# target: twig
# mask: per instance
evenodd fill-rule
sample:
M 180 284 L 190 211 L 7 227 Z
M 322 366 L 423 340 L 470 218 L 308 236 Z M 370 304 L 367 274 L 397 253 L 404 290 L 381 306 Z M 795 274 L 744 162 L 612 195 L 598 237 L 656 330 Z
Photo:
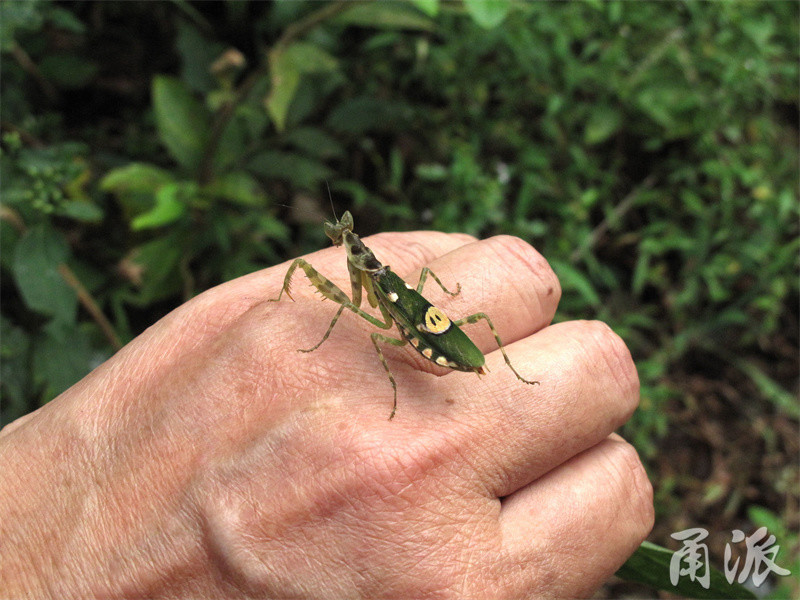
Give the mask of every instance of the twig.
M 219 110 L 212 128 L 201 162 L 198 176 L 201 183 L 211 180 L 213 159 L 220 139 L 225 129 L 233 115 L 237 106 L 243 102 L 255 84 L 264 73 L 266 69 L 262 66 L 253 71 L 240 85 L 232 100 L 227 103 Z M 342 11 L 353 7 L 357 3 L 345 0 L 341 0 L 335 3 L 329 4 L 305 18 L 287 27 L 283 34 L 274 45 L 271 52 L 280 51 L 297 38 L 302 36 L 321 23 Z
M 604 235 L 608 230 L 612 221 L 620 219 L 632 206 L 638 195 L 643 191 L 652 187 L 655 182 L 656 178 L 655 174 L 651 174 L 638 186 L 631 191 L 613 210 L 611 215 L 598 224 L 595 228 L 582 244 L 574 250 L 570 257 L 570 262 L 575 263 L 589 250 L 596 244 L 600 237 Z
M 334 16 L 345 9 L 351 8 L 358 3 L 344 0 L 339 1 L 328 5 L 299 21 L 288 26 L 283 34 L 273 47 L 273 51 L 279 50 L 288 45 L 297 38 L 302 36 L 322 22 Z
M 27 228 L 19 213 L 6 205 L 0 204 L 0 220 L 4 220 L 8 222 L 21 234 L 25 232 Z
M 112 326 L 88 291 L 79 280 L 72 270 L 65 264 L 61 263 L 57 269 L 66 282 L 76 293 L 80 302 L 98 325 L 115 350 L 122 349 L 122 344 Z
M 75 291 L 80 302 L 98 325 L 115 350 L 122 349 L 122 344 L 112 326 L 90 294 L 71 269 L 63 263 L 58 266 L 58 271 L 67 284 Z M 27 230 L 26 225 L 17 211 L 5 205 L 0 204 L 0 219 L 9 222 L 18 232 L 23 233 Z
M 0 120 L 0 131 L 7 131 L 15 133 L 19 136 L 21 141 L 25 144 L 36 149 L 41 149 L 45 147 L 45 144 L 32 134 L 26 130 L 8 121 Z
M 11 48 L 11 54 L 23 70 L 33 77 L 45 95 L 51 103 L 57 102 L 59 98 L 58 90 L 45 78 L 34 61 L 30 57 L 18 44 L 14 43 Z

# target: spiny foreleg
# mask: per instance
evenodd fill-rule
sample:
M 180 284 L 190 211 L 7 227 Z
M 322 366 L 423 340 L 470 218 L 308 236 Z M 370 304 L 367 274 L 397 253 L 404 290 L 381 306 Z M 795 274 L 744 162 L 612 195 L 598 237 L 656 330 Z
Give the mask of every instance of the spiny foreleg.
M 326 298 L 340 304 L 340 308 L 335 315 L 322 339 L 314 347 L 307 349 L 300 349 L 301 352 L 310 352 L 316 350 L 329 336 L 332 330 L 345 308 L 349 309 L 374 325 L 383 329 L 389 329 L 392 325 L 393 321 L 387 311 L 381 306 L 381 310 L 384 320 L 379 319 L 362 310 L 351 302 L 345 293 L 336 285 L 321 274 L 304 259 L 296 259 L 291 265 L 285 277 L 283 287 L 279 297 L 270 301 L 278 301 L 284 291 L 291 299 L 290 287 L 291 279 L 297 267 L 301 268 L 313 287 Z
M 509 358 L 504 349 L 504 347 L 498 333 L 489 317 L 484 313 L 476 313 L 453 322 L 453 324 L 460 327 L 466 323 L 474 324 L 481 320 L 485 320 L 490 328 L 493 334 L 506 363 L 519 380 L 520 380 L 527 384 L 539 384 L 539 381 L 529 380 L 521 376 L 513 366 Z
M 321 274 L 312 266 L 302 258 L 298 258 L 293 261 L 285 276 L 283 286 L 278 297 L 270 300 L 272 302 L 279 301 L 284 292 L 288 295 L 290 299 L 294 300 L 290 292 L 291 280 L 297 268 L 300 267 L 316 290 L 320 292 L 324 297 L 341 304 L 351 301 L 342 290 Z

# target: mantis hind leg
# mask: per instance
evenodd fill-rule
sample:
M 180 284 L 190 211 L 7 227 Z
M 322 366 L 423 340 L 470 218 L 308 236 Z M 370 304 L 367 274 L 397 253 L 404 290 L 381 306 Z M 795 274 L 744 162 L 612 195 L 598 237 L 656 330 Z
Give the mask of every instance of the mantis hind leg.
M 461 289 L 460 283 L 457 283 L 457 287 L 455 292 L 450 292 L 432 270 L 426 267 L 424 267 L 421 272 L 416 291 L 421 294 L 425 282 L 429 274 L 434 279 L 444 292 L 452 296 L 456 296 L 460 293 Z
M 408 342 L 403 339 L 397 339 L 388 337 L 376 332 L 371 334 L 371 339 L 380 360 L 388 376 L 393 389 L 393 406 L 388 420 L 392 420 L 395 415 L 397 406 L 397 387 L 396 382 L 390 369 L 383 353 L 378 343 L 381 342 L 397 346 L 403 346 Z
M 474 324 L 482 320 L 486 321 L 495 338 L 495 339 L 507 365 L 519 380 L 531 385 L 538 385 L 539 381 L 524 379 L 513 366 L 508 356 L 505 351 L 504 347 L 498 333 L 489 317 L 484 313 L 476 313 L 453 322 L 454 325 L 461 326 L 466 323 Z
M 321 340 L 315 345 L 311 348 L 307 349 L 299 349 L 298 352 L 308 353 L 313 351 L 317 349 L 323 342 L 327 340 L 334 326 L 344 310 L 348 305 L 343 303 L 333 318 L 326 332 Z
M 308 349 L 301 349 L 298 351 L 306 353 L 316 350 L 331 334 L 332 330 L 345 308 L 349 309 L 359 316 L 380 328 L 385 329 L 392 328 L 393 320 L 384 307 L 380 307 L 385 321 L 382 321 L 360 309 L 348 300 L 341 303 L 340 307 L 335 315 L 322 339 L 314 346 Z

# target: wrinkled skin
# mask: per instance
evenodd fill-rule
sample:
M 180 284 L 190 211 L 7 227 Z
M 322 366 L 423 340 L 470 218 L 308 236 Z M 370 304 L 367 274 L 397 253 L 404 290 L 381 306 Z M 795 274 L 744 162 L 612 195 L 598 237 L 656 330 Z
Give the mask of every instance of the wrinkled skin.
M 488 374 L 482 377 L 432 366 L 409 347 L 384 349 L 398 385 L 398 416 L 388 421 L 393 392 L 368 337 L 374 327 L 347 311 L 327 341 L 313 354 L 297 353 L 319 341 L 337 307 L 319 300 L 299 273 L 292 288 L 296 301 L 264 302 L 279 292 L 288 264 L 251 274 L 206 292 L 166 316 L 80 382 L 40 410 L 7 426 L 0 434 L 0 580 L 8 597 L 109 598 L 153 597 L 366 598 L 500 598 L 588 596 L 618 568 L 649 532 L 653 520 L 651 488 L 634 449 L 612 432 L 628 419 L 638 402 L 638 378 L 627 348 L 609 328 L 598 322 L 568 322 L 550 326 L 561 293 L 557 279 L 539 253 L 517 238 L 499 237 L 477 242 L 467 236 L 419 232 L 380 235 L 364 240 L 382 262 L 414 284 L 421 266 L 430 266 L 448 286 L 460 281 L 462 292 L 452 299 L 432 285 L 423 293 L 455 319 L 482 309 L 491 316 L 519 373 L 541 382 L 540 386 L 523 385 L 504 364 L 488 328 L 478 323 L 464 328 L 487 357 Z M 349 287 L 343 250 L 330 248 L 307 257 L 310 263 L 344 289 Z

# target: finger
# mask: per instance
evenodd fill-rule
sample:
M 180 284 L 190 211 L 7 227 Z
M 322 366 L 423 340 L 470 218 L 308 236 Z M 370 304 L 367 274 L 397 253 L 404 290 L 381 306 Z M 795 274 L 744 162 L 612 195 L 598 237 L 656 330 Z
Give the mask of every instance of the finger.
M 499 334 L 506 340 L 519 339 L 541 328 L 553 318 L 560 293 L 557 279 L 545 260 L 531 246 L 519 239 L 508 236 L 499 236 L 485 241 L 463 244 L 427 264 L 450 289 L 454 290 L 462 279 L 461 292 L 455 297 L 449 296 L 434 283 L 425 287 L 423 294 L 431 301 L 443 306 L 455 318 L 481 310 L 491 313 Z M 367 336 L 368 331 L 377 331 L 374 325 L 347 312 L 336 322 L 336 335 L 313 353 L 315 368 L 324 364 L 329 372 L 336 373 L 336 391 L 344 393 L 349 397 L 362 396 L 362 401 L 383 408 L 392 398 L 394 392 L 384 368 Z M 388 366 L 398 383 L 398 403 L 405 404 L 404 398 L 426 403 L 438 389 L 420 377 L 418 371 L 432 371 L 438 374 L 451 373 L 462 378 L 466 376 L 435 365 L 409 346 L 401 347 L 379 344 Z M 310 340 L 304 347 L 309 347 L 320 340 L 336 310 L 325 312 L 317 305 L 318 316 L 308 315 L 302 322 L 319 330 L 301 338 Z M 498 348 L 492 331 L 484 324 L 469 325 L 469 333 L 483 352 Z M 409 285 L 416 286 L 419 276 L 419 271 L 408 278 Z M 400 335 L 394 327 L 386 331 L 389 336 Z M 372 392 L 364 398 L 364 389 Z M 300 357 L 299 364 L 309 357 Z
M 395 264 L 410 269 L 423 266 L 441 255 L 449 252 L 473 240 L 469 235 L 419 231 L 404 233 L 383 233 L 364 239 L 365 243 L 375 251 L 377 257 L 386 264 Z M 254 300 L 272 299 L 277 297 L 283 285 L 285 276 L 292 259 L 276 266 L 241 277 L 215 289 L 215 303 L 247 296 Z M 350 280 L 347 268 L 347 254 L 345 248 L 332 246 L 304 256 L 305 260 L 311 264 L 315 269 L 349 294 L 350 290 Z M 318 300 L 319 296 L 314 296 L 313 288 L 302 285 L 303 274 L 297 271 L 292 290 L 298 292 L 297 300 L 312 298 Z
M 369 333 L 378 331 L 376 324 L 346 310 L 336 322 L 334 343 L 327 343 L 314 352 L 314 362 L 320 364 L 356 384 L 356 388 L 362 396 L 366 379 L 371 377 L 378 383 L 375 390 L 386 391 L 385 372 L 376 356 L 375 348 L 369 339 Z M 379 256 L 387 256 L 403 270 L 420 267 L 440 256 L 472 242 L 475 238 L 462 234 L 446 234 L 438 232 L 413 232 L 405 233 L 381 234 L 364 239 Z M 291 322 L 295 328 L 291 333 L 303 340 L 301 348 L 309 349 L 319 342 L 340 307 L 334 302 L 319 303 L 320 297 L 299 268 L 294 276 L 293 297 L 299 301 L 311 299 L 313 309 L 311 313 L 294 303 L 287 302 L 280 305 L 270 305 L 274 320 Z M 308 263 L 337 286 L 347 297 L 351 294 L 350 277 L 347 267 L 347 253 L 341 248 L 330 248 L 305 257 Z M 289 262 L 276 268 L 280 279 L 271 281 L 271 288 L 276 290 L 274 298 L 283 285 Z M 361 307 L 381 321 L 380 314 L 362 301 Z M 399 337 L 399 332 L 393 326 L 386 330 L 388 337 Z M 389 348 L 386 354 L 391 354 L 396 348 Z M 308 330 L 308 336 L 303 335 L 304 330 Z M 401 349 L 401 356 L 408 355 Z M 292 343 L 298 343 L 296 336 Z
M 368 330 L 377 331 L 376 327 L 348 311 L 340 319 L 330 340 L 312 354 L 297 353 L 303 349 L 309 349 L 319 342 L 339 307 L 335 302 L 321 302 L 301 270 L 296 271 L 294 289 L 297 302 L 268 303 L 265 298 L 276 298 L 282 288 L 290 262 L 240 278 L 201 295 L 168 317 L 165 322 L 173 321 L 182 331 L 176 332 L 176 326 L 169 333 L 169 339 L 192 337 L 194 346 L 200 346 L 203 340 L 219 336 L 232 342 L 235 352 L 237 369 L 240 379 L 250 379 L 256 387 L 266 372 L 288 377 L 287 388 L 311 390 L 325 402 L 334 402 L 345 410 L 358 410 L 357 400 L 363 402 L 365 386 L 377 392 L 369 397 L 371 403 L 383 410 L 392 397 L 392 387 L 370 341 Z M 409 268 L 421 265 L 474 240 L 471 236 L 433 232 L 413 232 L 373 236 L 374 247 L 385 249 L 384 255 Z M 304 257 L 316 270 L 338 284 L 349 295 L 350 290 L 345 249 L 332 247 Z
M 510 346 L 508 352 L 519 372 L 537 379 L 541 384 L 534 386 L 524 385 L 504 364 L 497 351 L 486 358 L 491 372 L 477 381 L 467 376 L 438 378 L 439 396 L 454 399 L 444 410 L 440 403 L 428 403 L 417 408 L 419 423 L 436 422 L 446 418 L 453 423 L 442 433 L 463 450 L 459 458 L 471 466 L 476 481 L 487 487 L 487 493 L 500 497 L 510 494 L 577 454 L 602 440 L 628 419 L 638 403 L 638 376 L 629 352 L 621 339 L 603 323 L 583 321 L 555 324 Z
M 179 338 L 191 339 L 196 345 L 214 337 L 226 329 L 244 313 L 260 302 L 278 297 L 291 261 L 278 265 L 243 276 L 202 293 L 169 314 L 147 332 L 142 339 L 163 335 L 171 349 L 172 340 Z M 419 231 L 406 233 L 386 233 L 370 237 L 367 241 L 380 248 L 385 260 L 393 260 L 405 269 L 413 269 L 424 265 L 438 257 L 474 240 L 470 235 Z M 350 288 L 346 262 L 346 251 L 342 248 L 330 247 L 310 254 L 305 257 L 314 267 L 349 294 Z M 296 273 L 295 289 L 298 293 L 297 300 L 312 299 L 317 303 L 320 296 L 314 296 L 313 288 L 300 285 L 301 273 Z
M 503 500 L 500 518 L 505 557 L 511 564 L 503 565 L 506 571 L 526 573 L 537 580 L 551 582 L 552 597 L 581 597 L 589 595 L 615 572 L 644 539 L 652 528 L 654 516 L 652 487 L 633 447 L 617 436 L 612 436 Z M 523 576 L 519 578 L 521 586 L 531 579 Z
M 428 277 L 421 293 L 425 298 L 445 311 L 452 322 L 481 311 L 488 313 L 503 343 L 508 343 L 526 336 L 546 326 L 553 318 L 561 293 L 557 278 L 543 257 L 532 247 L 521 239 L 509 236 L 497 236 L 492 238 L 463 245 L 427 264 L 449 291 L 454 292 L 460 285 L 460 292 L 454 296 L 446 294 L 432 277 Z M 460 327 L 484 354 L 498 349 L 495 337 L 486 321 Z M 392 351 L 400 360 L 411 363 L 418 369 L 444 375 L 452 372 L 427 360 L 417 352 Z M 406 275 L 405 279 L 409 285 L 416 288 L 420 274 L 420 268 Z

